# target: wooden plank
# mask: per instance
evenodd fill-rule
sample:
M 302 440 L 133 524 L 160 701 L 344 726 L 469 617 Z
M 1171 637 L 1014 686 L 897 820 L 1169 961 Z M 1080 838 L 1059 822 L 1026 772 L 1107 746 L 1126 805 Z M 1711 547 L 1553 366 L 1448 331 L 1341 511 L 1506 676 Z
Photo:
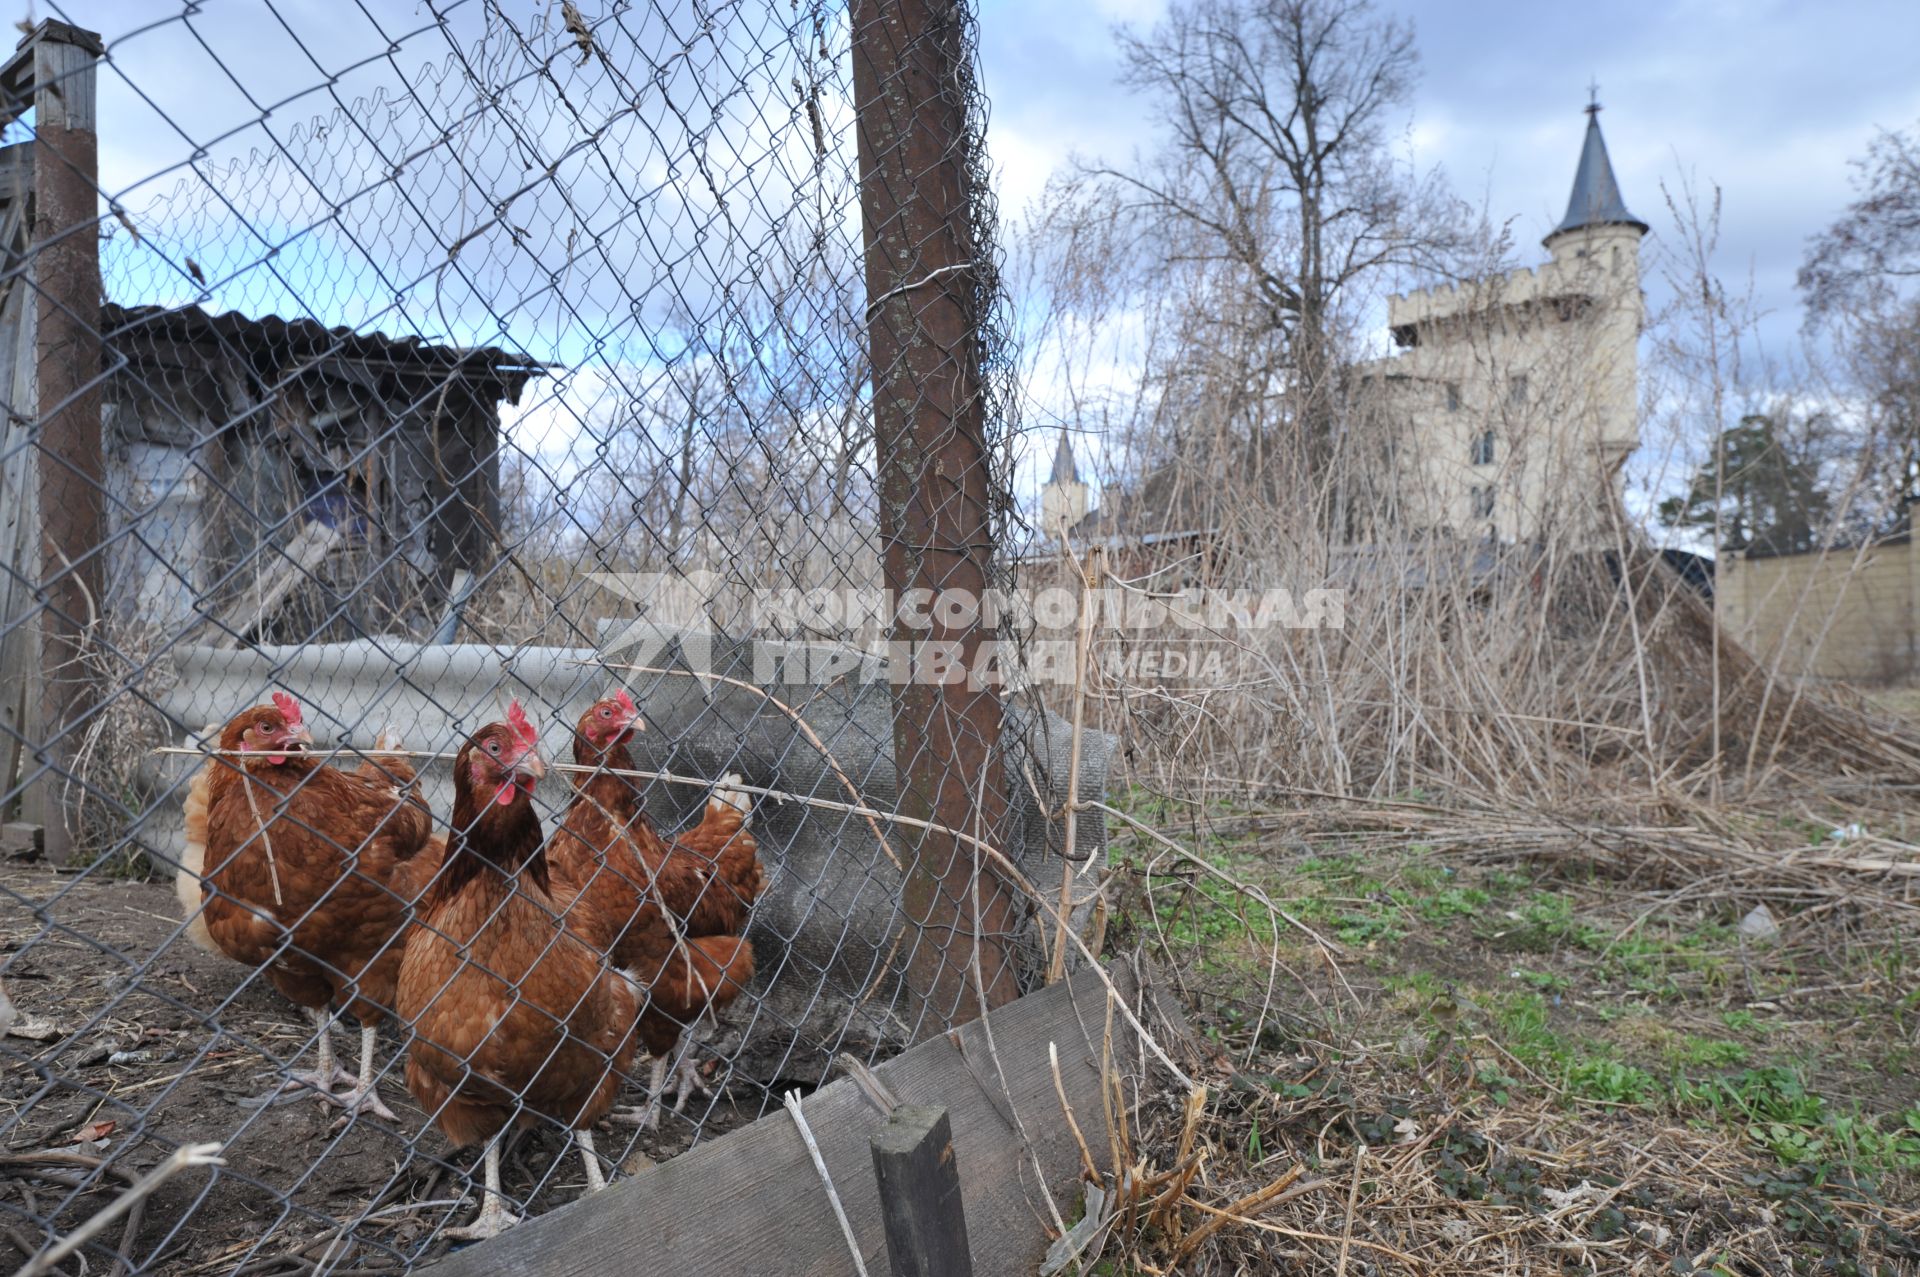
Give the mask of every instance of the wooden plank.
M 96 57 L 105 56 L 105 46 L 99 34 L 58 20 L 47 19 L 28 30 L 18 43 L 15 52 L 0 68 L 0 126 L 12 123 L 26 113 L 28 108 L 41 106 L 34 96 L 39 68 L 37 57 L 39 48 L 48 43 L 74 46 Z M 88 129 L 95 127 L 91 121 L 92 97 L 88 96 Z
M 887 1249 L 893 1277 L 973 1277 L 960 1183 L 947 1109 L 902 1104 L 895 1109 L 886 1126 L 872 1137 L 870 1144 L 881 1204 Z
M 429 641 L 438 645 L 450 644 L 456 641 L 460 624 L 467 604 L 475 588 L 476 578 L 472 572 L 463 567 L 455 570 L 447 590 L 448 604 L 441 620 Z
M 422 469 L 427 473 L 433 509 L 431 517 L 431 549 L 442 581 L 461 569 L 484 575 L 498 559 L 498 480 L 499 404 L 485 400 L 471 384 L 460 383 L 443 394 L 433 391 L 434 406 L 418 444 L 427 450 Z M 449 598 L 458 591 L 449 583 Z
M 38 577 L 38 467 L 32 439 L 34 409 L 37 307 L 25 305 L 30 290 L 15 282 L 0 309 L 0 321 L 11 341 L 9 367 L 0 383 L 7 388 L 6 417 L 0 436 L 5 442 L 5 458 L 0 463 L 0 553 L 8 570 L 0 576 L 0 726 L 6 733 L 4 762 L 0 762 L 0 792 L 12 791 L 19 783 L 26 746 L 39 738 L 39 698 L 36 688 L 39 665 L 38 626 L 28 623 L 37 605 L 32 592 Z M 31 786 L 18 803 L 24 817 L 37 824 L 46 820 L 45 786 Z M 9 222 L 17 236 L 5 244 L 9 254 L 25 248 L 9 209 Z M 25 209 L 26 193 L 16 192 L 14 208 Z
M 328 554 L 341 539 L 340 531 L 317 521 L 309 521 L 258 579 L 254 589 L 244 594 L 216 620 L 218 638 L 222 640 L 245 640 L 270 619 L 274 612 L 295 588 L 312 577 Z
M 776 1109 L 770 1116 L 433 1265 L 435 1277 L 481 1277 L 508 1272 L 550 1277 L 593 1277 L 645 1268 L 687 1277 L 842 1277 L 852 1269 L 847 1245 L 793 1121 Z M 1050 1216 L 1041 1194 L 1077 1202 L 1079 1155 L 1055 1095 L 1047 1047 L 1057 1043 L 1065 1092 L 1099 1160 L 1107 1158 L 1100 1064 L 1107 995 L 1096 971 L 1089 969 L 993 1011 L 990 1022 L 1005 1087 L 979 1020 L 920 1044 L 872 1071 L 898 1101 L 947 1107 L 968 1218 L 973 1271 L 996 1275 L 1035 1271 L 1048 1243 L 1042 1224 Z M 885 1234 L 868 1139 L 884 1122 L 883 1110 L 855 1083 L 842 1078 L 807 1097 L 802 1107 L 871 1272 L 882 1270 Z M 1115 1070 L 1136 1077 L 1139 1051 L 1118 1015 L 1113 1018 Z M 1125 996 L 1135 996 L 1132 976 L 1117 966 L 1111 976 Z M 1012 1121 L 1016 1113 L 1034 1142 L 1030 1158 Z

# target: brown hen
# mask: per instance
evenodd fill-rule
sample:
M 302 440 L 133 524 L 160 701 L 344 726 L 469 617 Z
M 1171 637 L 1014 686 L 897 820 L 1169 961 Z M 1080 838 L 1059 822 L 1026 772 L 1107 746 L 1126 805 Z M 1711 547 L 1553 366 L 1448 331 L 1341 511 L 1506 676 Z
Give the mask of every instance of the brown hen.
M 352 1115 L 364 1110 L 394 1120 L 375 1092 L 374 1060 L 379 1018 L 393 1008 L 405 927 L 413 904 L 439 865 L 440 845 L 430 835 L 430 812 L 410 791 L 414 771 L 397 760 L 348 771 L 322 764 L 308 752 L 312 741 L 295 698 L 276 692 L 273 705 L 254 706 L 232 719 L 220 733 L 219 748 L 241 755 L 212 757 L 195 777 L 186 802 L 187 848 L 175 883 L 198 944 L 265 971 L 273 986 L 307 1013 L 318 1031 L 318 1065 L 312 1073 L 294 1073 L 287 1087 L 308 1086 Z M 351 1012 L 363 1025 L 358 1077 L 334 1065 L 329 1027 L 335 1007 Z
M 643 809 L 634 779 L 614 773 L 634 768 L 627 744 L 640 726 L 637 707 L 624 689 L 588 708 L 575 727 L 575 762 L 597 769 L 577 778 L 577 791 L 552 842 L 551 861 L 557 897 L 567 904 L 579 931 L 634 974 L 650 993 L 639 1023 L 640 1041 L 653 1059 L 649 1101 L 644 1111 L 616 1115 L 649 1127 L 656 1121 L 670 1063 L 688 1026 L 736 1001 L 753 976 L 754 954 L 744 937 L 749 909 L 765 884 L 748 820 L 748 801 L 724 780 L 710 800 L 701 823 L 670 841 L 663 840 Z M 681 1105 L 700 1082 L 689 1056 L 682 1058 L 677 1077 Z
M 493 1236 L 516 1221 L 500 1191 L 500 1136 L 510 1125 L 525 1127 L 542 1118 L 572 1129 L 585 1161 L 590 1189 L 605 1185 L 589 1127 L 612 1106 L 621 1075 L 631 1064 L 644 987 L 606 964 L 599 951 L 563 921 L 530 792 L 544 772 L 533 730 L 516 701 L 506 722 L 484 727 L 461 748 L 454 765 L 455 796 L 446 867 L 422 903 L 407 942 L 399 983 L 399 1010 L 417 1034 L 406 1066 L 408 1088 L 456 1147 L 484 1141 L 486 1188 L 476 1223 L 445 1235 L 478 1238 Z

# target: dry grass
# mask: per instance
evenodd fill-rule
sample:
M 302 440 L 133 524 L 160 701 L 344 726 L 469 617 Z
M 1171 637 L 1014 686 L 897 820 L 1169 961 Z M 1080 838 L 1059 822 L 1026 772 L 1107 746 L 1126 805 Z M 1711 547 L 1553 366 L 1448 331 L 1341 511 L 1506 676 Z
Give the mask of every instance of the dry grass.
M 1834 843 L 1820 811 L 1797 823 L 1702 806 L 1637 825 L 1527 811 L 1463 810 L 1422 795 L 1362 803 L 1303 798 L 1201 802 L 1136 789 L 1126 807 L 1152 830 L 1116 840 L 1114 945 L 1157 962 L 1184 996 L 1207 1056 L 1188 1069 L 1206 1088 L 1143 1096 L 1137 1123 L 1109 1122 L 1124 1171 L 1099 1273 L 1369 1272 L 1426 1274 L 1920 1272 L 1920 1104 L 1920 997 L 1913 994 L 1920 914 L 1907 811 L 1894 796 L 1860 817 L 1889 836 Z M 1734 924 L 1760 902 L 1781 921 L 1778 942 L 1747 941 Z
M 1204 1091 L 1195 1122 L 1174 1095 L 1161 1098 L 1159 1119 L 1140 1134 L 1140 1147 L 1195 1149 L 1184 1163 L 1139 1177 L 1147 1194 L 1173 1176 L 1187 1185 L 1168 1209 L 1144 1211 L 1143 1227 L 1111 1262 L 1110 1272 L 1235 1272 L 1282 1271 L 1459 1274 L 1715 1272 L 1781 1273 L 1810 1270 L 1809 1248 L 1860 1271 L 1905 1271 L 1920 1251 L 1898 1236 L 1920 1226 L 1920 1210 L 1887 1205 L 1842 1184 L 1816 1185 L 1784 1175 L 1725 1134 L 1651 1122 L 1572 1122 L 1551 1104 L 1530 1101 L 1485 1114 L 1423 1111 L 1349 1061 L 1347 1086 L 1337 1102 L 1296 1104 L 1262 1116 L 1254 1103 L 1212 1100 Z M 1270 1158 L 1250 1167 L 1245 1150 L 1257 1122 Z
M 1203 1096 L 1176 1088 L 1146 1099 L 1144 1119 L 1111 1137 L 1127 1151 L 1100 1273 L 1745 1273 L 1920 1272 L 1920 1087 L 1911 1080 L 1920 1045 L 1910 952 L 1920 951 L 1920 735 L 1914 720 L 1841 688 L 1800 685 L 1717 632 L 1708 606 L 1625 533 L 1615 550 L 1507 546 L 1467 569 L 1458 546 L 1407 541 L 1373 547 L 1364 571 L 1349 571 L 1342 628 L 1218 634 L 1241 658 L 1225 687 L 1176 689 L 1109 672 L 1091 689 L 1104 725 L 1129 737 L 1133 792 L 1109 881 L 1112 941 L 1168 968 L 1213 1051 Z M 1178 569 L 1220 589 L 1335 585 L 1342 569 L 1257 532 L 1259 507 L 1244 503 L 1207 555 Z M 1785 942 L 1747 941 L 1737 924 L 1764 904 Z M 1176 564 L 1140 561 L 1120 588 L 1144 590 Z
M 110 690 L 83 728 L 61 795 L 73 809 L 79 826 L 81 847 L 88 860 L 116 854 L 115 872 L 145 873 L 145 853 L 136 845 L 122 841 L 128 816 L 145 810 L 151 800 L 143 775 L 153 749 L 172 743 L 173 734 L 167 718 L 157 707 L 178 678 L 167 652 L 178 637 L 169 627 L 137 616 L 113 615 L 106 620 L 104 633 L 82 657 L 92 678 Z

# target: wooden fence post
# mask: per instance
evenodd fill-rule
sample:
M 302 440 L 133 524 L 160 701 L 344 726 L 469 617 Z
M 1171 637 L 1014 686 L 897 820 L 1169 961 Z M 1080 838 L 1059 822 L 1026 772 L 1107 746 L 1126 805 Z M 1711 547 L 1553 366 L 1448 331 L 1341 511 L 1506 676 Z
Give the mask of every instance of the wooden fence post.
M 95 702 L 94 674 L 88 667 L 97 628 L 102 622 L 106 517 L 101 391 L 103 368 L 99 328 L 102 287 L 99 259 L 96 61 L 105 51 L 98 34 L 48 19 L 31 29 L 0 75 L 14 116 L 30 102 L 35 113 L 28 271 L 37 305 L 34 360 L 35 463 L 38 469 L 40 690 L 37 720 L 27 720 L 35 781 L 22 794 L 25 821 L 44 825 L 46 855 L 58 864 L 71 860 L 77 828 L 62 796 L 78 748 L 82 723 Z
M 894 610 L 894 651 L 922 656 L 903 679 L 903 661 L 893 661 L 894 755 L 901 813 L 993 840 L 1003 835 L 1008 810 L 1001 753 L 1002 707 L 996 688 L 971 682 L 988 636 L 977 615 L 942 611 L 940 602 L 983 601 L 990 579 L 993 479 L 986 435 L 980 330 L 986 304 L 973 243 L 963 13 L 956 0 L 853 0 L 852 44 L 883 577 Z M 917 1006 L 916 1036 L 925 1039 L 1017 996 L 1010 952 L 1015 914 L 1013 889 L 963 843 L 931 831 L 917 837 L 902 896 L 911 942 L 906 971 Z M 976 943 L 984 1007 L 973 980 Z
M 945 1108 L 901 1104 L 893 1110 L 888 1124 L 871 1138 L 871 1147 L 893 1277 L 971 1277 L 972 1268 L 957 1167 L 952 1146 L 949 1116 Z

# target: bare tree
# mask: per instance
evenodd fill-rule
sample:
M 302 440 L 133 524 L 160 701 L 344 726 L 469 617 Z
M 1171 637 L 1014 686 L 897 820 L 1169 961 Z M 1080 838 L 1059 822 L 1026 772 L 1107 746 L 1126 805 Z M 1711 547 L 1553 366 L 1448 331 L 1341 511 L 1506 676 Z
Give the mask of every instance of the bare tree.
M 1366 0 L 1186 0 L 1150 33 L 1120 32 L 1128 84 L 1156 97 L 1167 135 L 1162 151 L 1135 166 L 1091 165 L 1084 171 L 1114 192 L 1120 216 L 1142 222 L 1167 264 L 1204 263 L 1223 266 L 1249 303 L 1233 310 L 1251 329 L 1238 344 L 1265 345 L 1282 366 L 1299 426 L 1323 446 L 1333 429 L 1329 407 L 1342 305 L 1365 279 L 1388 268 L 1429 266 L 1463 237 L 1452 231 L 1463 221 L 1438 174 L 1419 180 L 1390 154 L 1390 128 L 1411 94 L 1418 62 L 1409 24 L 1377 14 Z
M 1870 143 L 1865 157 L 1855 162 L 1857 198 L 1837 221 L 1813 239 L 1797 280 L 1813 316 L 1821 317 L 1838 308 L 1889 299 L 1920 279 L 1920 128 L 1913 133 L 1883 132 Z
M 1920 303 L 1920 129 L 1883 133 L 1870 143 L 1865 156 L 1856 162 L 1855 199 L 1835 222 L 1813 239 L 1797 278 L 1813 329 L 1827 337 L 1858 407 L 1860 448 L 1869 461 L 1868 496 L 1875 522 L 1886 531 L 1908 531 L 1911 503 L 1920 498 Z

